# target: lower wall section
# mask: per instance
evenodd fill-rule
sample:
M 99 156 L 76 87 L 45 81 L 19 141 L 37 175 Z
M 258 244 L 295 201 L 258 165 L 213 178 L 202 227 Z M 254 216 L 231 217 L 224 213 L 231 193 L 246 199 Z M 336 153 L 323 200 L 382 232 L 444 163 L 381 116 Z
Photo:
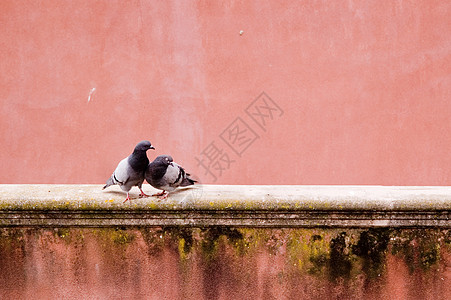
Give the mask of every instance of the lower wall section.
M 140 228 L 42 228 L 0 228 L 0 299 L 7 299 L 183 299 L 447 299 L 451 293 L 451 231 L 447 229 L 267 229 L 213 227 L 204 229 L 181 227 L 164 228 L 144 227 Z

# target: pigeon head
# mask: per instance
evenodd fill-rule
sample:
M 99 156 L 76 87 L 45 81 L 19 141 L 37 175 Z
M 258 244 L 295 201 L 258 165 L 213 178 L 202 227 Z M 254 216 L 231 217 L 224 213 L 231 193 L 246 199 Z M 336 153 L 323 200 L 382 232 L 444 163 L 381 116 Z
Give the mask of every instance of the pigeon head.
M 146 151 L 150 149 L 155 149 L 151 144 L 150 142 L 145 140 L 138 143 L 135 148 L 134 151 Z
M 156 160 L 157 160 L 164 164 L 165 165 L 171 165 L 172 161 L 173 163 L 173 158 L 171 156 L 167 155 L 161 155 L 156 158 Z

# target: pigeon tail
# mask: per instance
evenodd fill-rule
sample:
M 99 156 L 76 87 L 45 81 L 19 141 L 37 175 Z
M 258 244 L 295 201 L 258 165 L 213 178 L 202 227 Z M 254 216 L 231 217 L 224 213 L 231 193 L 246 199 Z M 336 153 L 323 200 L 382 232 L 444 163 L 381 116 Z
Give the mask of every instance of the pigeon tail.
M 182 181 L 180 185 L 180 186 L 184 187 L 185 186 L 193 185 L 193 184 L 198 181 L 196 181 L 188 177 L 185 177 Z

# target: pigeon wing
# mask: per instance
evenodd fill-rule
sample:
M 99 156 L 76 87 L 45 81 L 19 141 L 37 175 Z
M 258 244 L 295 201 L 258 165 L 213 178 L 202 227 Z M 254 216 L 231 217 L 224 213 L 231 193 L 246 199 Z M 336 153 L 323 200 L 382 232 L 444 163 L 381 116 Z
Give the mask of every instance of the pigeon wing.
M 175 183 L 178 186 L 176 187 L 180 186 L 182 187 L 186 186 L 193 185 L 196 181 L 188 177 L 191 175 L 188 173 L 186 173 L 185 169 L 179 165 L 175 163 L 172 163 L 173 165 L 178 167 L 180 170 L 178 177 Z
M 128 162 L 128 157 L 120 161 L 118 165 L 113 174 L 114 180 L 118 182 L 116 183 L 120 185 L 125 185 L 128 181 L 130 177 L 130 170 L 131 168 Z
M 168 167 L 166 173 L 164 177 L 168 184 L 169 185 L 173 187 L 178 187 L 180 184 L 184 176 L 185 172 L 183 168 L 177 164 L 173 162 Z

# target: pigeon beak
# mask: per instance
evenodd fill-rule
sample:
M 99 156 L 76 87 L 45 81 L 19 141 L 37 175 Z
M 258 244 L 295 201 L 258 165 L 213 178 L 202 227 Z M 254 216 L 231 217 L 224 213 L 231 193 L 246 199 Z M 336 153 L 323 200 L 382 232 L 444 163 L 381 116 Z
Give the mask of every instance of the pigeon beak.
M 156 149 L 152 146 L 151 145 L 149 149 L 151 149 L 155 150 Z

